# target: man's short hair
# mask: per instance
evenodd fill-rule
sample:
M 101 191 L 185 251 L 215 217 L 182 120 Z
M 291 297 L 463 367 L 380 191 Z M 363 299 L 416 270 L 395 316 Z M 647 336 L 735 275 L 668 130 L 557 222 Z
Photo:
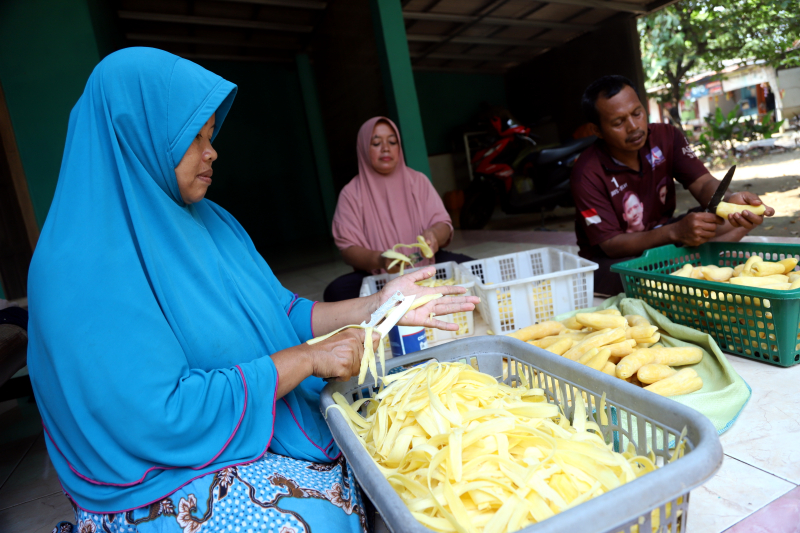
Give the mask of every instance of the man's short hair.
M 582 108 L 587 120 L 596 125 L 600 126 L 600 118 L 596 106 L 597 99 L 601 96 L 604 98 L 611 98 L 618 94 L 625 86 L 629 86 L 635 91 L 638 97 L 638 91 L 631 81 L 626 77 L 619 75 L 606 75 L 596 80 L 587 87 L 582 96 Z
M 632 191 L 629 191 L 624 194 L 622 203 L 623 209 L 624 210 L 625 210 L 625 206 L 627 202 L 630 198 L 635 196 L 638 202 L 638 203 L 642 203 L 640 198 L 637 193 Z

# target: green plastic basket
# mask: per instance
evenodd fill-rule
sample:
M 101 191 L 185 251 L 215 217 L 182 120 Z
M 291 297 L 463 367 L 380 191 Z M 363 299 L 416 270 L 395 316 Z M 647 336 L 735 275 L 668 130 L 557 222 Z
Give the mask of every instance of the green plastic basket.
M 800 246 L 787 244 L 732 243 L 707 243 L 695 248 L 687 248 L 670 245 L 648 250 L 642 257 L 612 265 L 611 272 L 620 273 L 627 297 L 642 299 L 674 322 L 688 326 L 711 335 L 722 349 L 728 352 L 759 361 L 786 367 L 800 363 L 800 290 L 778 291 L 672 276 L 668 275 L 681 268 L 684 264 L 728 266 L 733 267 L 744 262 L 752 255 L 759 255 L 766 261 L 776 261 L 791 257 L 800 258 Z

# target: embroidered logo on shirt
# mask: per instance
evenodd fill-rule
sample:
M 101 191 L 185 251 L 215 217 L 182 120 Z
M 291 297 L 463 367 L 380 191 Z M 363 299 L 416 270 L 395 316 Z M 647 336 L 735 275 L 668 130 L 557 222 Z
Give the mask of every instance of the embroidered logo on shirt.
M 594 224 L 598 224 L 602 221 L 596 210 L 593 208 L 581 212 L 581 214 L 584 218 L 587 226 Z
M 652 168 L 654 168 L 658 165 L 665 162 L 666 160 L 663 154 L 658 146 L 656 146 L 651 149 L 651 153 L 645 156 L 647 160 L 651 165 Z
M 611 181 L 616 187 L 615 189 L 610 192 L 610 196 L 613 197 L 615 196 L 626 189 L 628 184 L 624 183 L 621 185 L 618 183 L 616 177 L 611 177 Z
M 688 146 L 682 147 L 682 151 L 685 156 L 689 158 L 695 158 L 697 157 L 695 153 L 691 147 L 687 145 Z

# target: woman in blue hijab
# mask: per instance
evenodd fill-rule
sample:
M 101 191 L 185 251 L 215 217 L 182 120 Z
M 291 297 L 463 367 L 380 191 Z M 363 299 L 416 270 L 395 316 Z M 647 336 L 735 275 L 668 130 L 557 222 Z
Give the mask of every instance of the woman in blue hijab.
M 189 61 L 156 49 L 130 48 L 109 55 L 95 69 L 72 112 L 57 190 L 31 264 L 29 279 L 29 368 L 44 426 L 48 450 L 63 487 L 75 507 L 80 532 L 208 531 L 262 529 L 277 531 L 361 531 L 366 525 L 357 487 L 318 409 L 322 378 L 347 379 L 358 371 L 364 339 L 362 330 L 348 330 L 312 347 L 304 342 L 349 323 L 361 323 L 394 290 L 420 295 L 434 291 L 414 285 L 434 270 L 397 278 L 375 297 L 317 305 L 283 289 L 236 219 L 205 197 L 217 154 L 211 145 L 233 101 L 237 87 Z M 455 328 L 427 316 L 474 309 L 475 297 L 444 297 L 406 316 L 405 324 Z M 435 291 L 456 294 L 464 290 L 441 287 Z

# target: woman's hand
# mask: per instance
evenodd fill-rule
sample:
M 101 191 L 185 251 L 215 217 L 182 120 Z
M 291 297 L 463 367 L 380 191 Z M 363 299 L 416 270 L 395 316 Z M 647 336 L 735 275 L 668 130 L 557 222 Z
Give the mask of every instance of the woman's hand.
M 405 326 L 420 326 L 428 328 L 435 328 L 448 331 L 458 331 L 459 325 L 455 323 L 445 322 L 431 317 L 431 312 L 437 316 L 446 315 L 459 312 L 466 312 L 474 310 L 476 304 L 481 300 L 477 297 L 473 296 L 449 296 L 434 300 L 419 308 L 409 311 L 398 323 L 398 325 Z M 432 290 L 439 292 L 443 287 L 438 287 Z
M 433 229 L 427 229 L 422 232 L 422 236 L 435 255 L 439 250 L 439 242 L 438 238 Z
M 312 368 L 312 375 L 326 379 L 336 379 L 340 381 L 348 381 L 353 375 L 358 375 L 364 350 L 365 329 L 349 328 L 323 341 L 309 347 L 311 352 L 309 355 Z M 378 334 L 373 332 L 373 348 L 377 347 Z
M 455 285 L 448 285 L 436 287 L 422 287 L 415 283 L 427 279 L 435 275 L 436 267 L 426 267 L 412 273 L 396 278 L 385 285 L 383 289 L 378 293 L 379 297 L 378 306 L 388 300 L 395 292 L 399 291 L 405 296 L 416 295 L 417 297 L 429 294 L 443 294 L 442 298 L 436 299 L 421 307 L 409 312 L 397 323 L 402 326 L 414 326 L 431 327 L 444 330 L 455 331 L 459 329 L 458 324 L 444 322 L 430 317 L 431 312 L 439 316 L 459 312 L 473 311 L 480 298 L 473 296 L 457 296 L 466 293 L 466 289 Z
M 386 270 L 389 273 L 398 273 L 400 269 L 400 264 L 399 262 L 390 269 L 389 266 L 394 260 L 393 259 L 380 256 L 381 264 L 382 268 Z

